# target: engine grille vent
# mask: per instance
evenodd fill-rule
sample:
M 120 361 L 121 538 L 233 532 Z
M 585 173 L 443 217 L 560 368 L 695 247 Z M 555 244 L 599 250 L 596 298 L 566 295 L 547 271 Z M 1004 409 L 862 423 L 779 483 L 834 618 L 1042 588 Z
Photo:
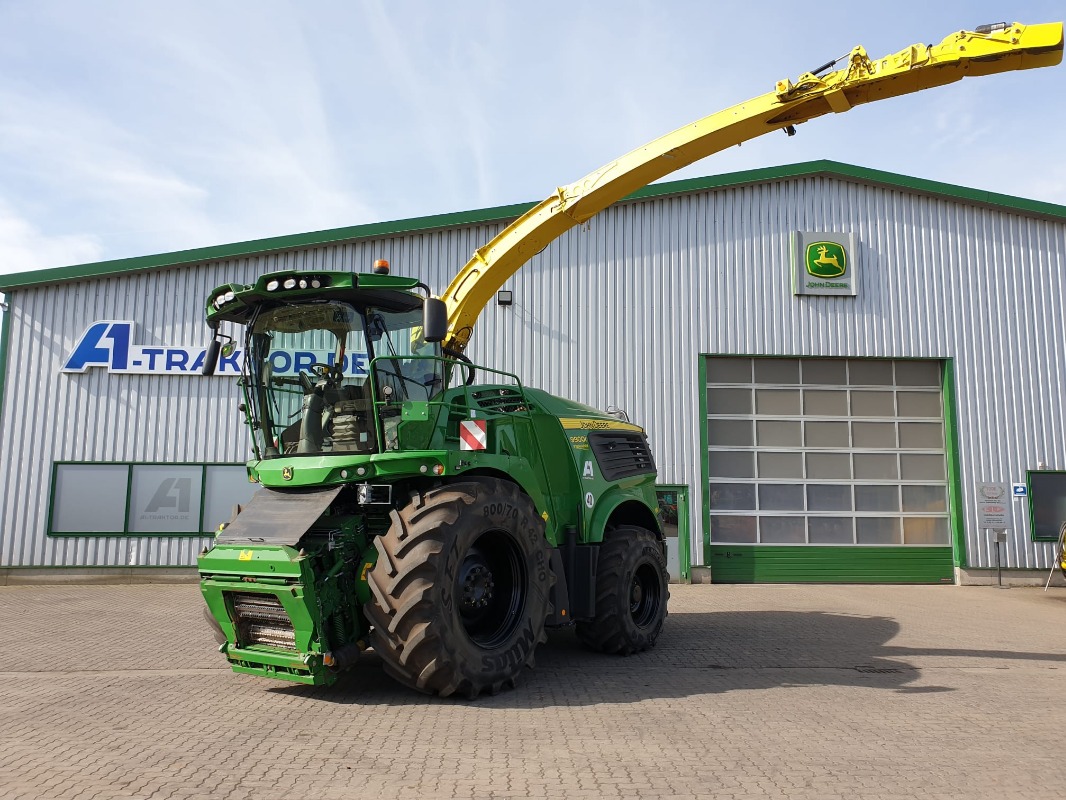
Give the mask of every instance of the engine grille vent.
M 626 477 L 655 472 L 655 464 L 645 436 L 636 432 L 597 432 L 589 435 L 589 442 L 604 479 L 611 481 Z
M 238 645 L 242 647 L 260 645 L 296 651 L 295 634 L 292 623 L 277 597 L 272 595 L 267 595 L 236 593 L 227 593 L 230 597 L 237 627 Z
M 524 412 L 529 410 L 525 397 L 520 391 L 510 388 L 496 388 L 473 393 L 472 397 L 482 409 L 495 412 L 508 413 Z

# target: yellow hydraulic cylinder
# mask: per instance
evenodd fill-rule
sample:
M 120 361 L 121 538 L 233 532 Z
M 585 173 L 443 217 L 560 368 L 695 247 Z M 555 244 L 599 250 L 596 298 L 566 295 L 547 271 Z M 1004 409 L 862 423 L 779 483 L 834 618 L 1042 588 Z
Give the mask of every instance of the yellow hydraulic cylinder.
M 449 333 L 444 346 L 460 353 L 467 346 L 477 317 L 507 279 L 553 240 L 634 191 L 711 154 L 772 131 L 784 129 L 832 112 L 843 113 L 854 106 L 952 83 L 964 77 L 1057 65 L 1063 58 L 1063 23 L 1030 24 L 1004 23 L 951 34 L 935 47 L 918 44 L 873 61 L 859 45 L 850 52 L 843 68 L 821 75 L 807 72 L 795 80 L 778 81 L 775 90 L 686 125 L 622 156 L 568 186 L 561 187 L 476 251 L 441 296 L 448 306 Z

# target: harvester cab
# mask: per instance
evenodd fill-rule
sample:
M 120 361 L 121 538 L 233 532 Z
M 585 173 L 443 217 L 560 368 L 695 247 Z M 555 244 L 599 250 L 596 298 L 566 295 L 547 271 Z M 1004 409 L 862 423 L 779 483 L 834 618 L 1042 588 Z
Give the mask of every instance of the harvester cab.
M 427 401 L 444 388 L 446 368 L 439 345 L 446 332 L 443 304 L 417 281 L 378 274 L 320 273 L 309 275 L 292 273 L 266 277 L 250 287 L 222 286 L 208 305 L 208 323 L 217 331 L 221 322 L 234 322 L 244 326 L 244 369 L 245 405 L 257 458 L 268 459 L 286 455 L 312 455 L 377 452 L 381 443 L 397 450 L 396 422 L 405 401 Z M 210 352 L 203 370 L 209 375 L 216 366 Z M 217 353 L 222 339 L 216 337 L 209 351 Z

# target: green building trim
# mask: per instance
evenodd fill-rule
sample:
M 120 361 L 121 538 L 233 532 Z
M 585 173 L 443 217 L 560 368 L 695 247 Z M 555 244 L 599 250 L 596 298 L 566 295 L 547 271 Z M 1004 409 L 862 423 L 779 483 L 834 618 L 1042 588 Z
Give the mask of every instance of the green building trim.
M 507 223 L 534 207 L 536 203 L 523 203 L 477 210 L 358 225 L 123 259 L 0 275 L 0 291 L 131 273 L 166 269 L 228 259 L 251 258 L 279 252 L 306 249 L 392 236 L 407 235 L 460 226 Z M 1059 205 L 825 160 L 813 161 L 654 184 L 632 193 L 623 202 L 806 177 L 823 176 L 977 204 L 1025 214 L 1066 220 L 1066 206 Z

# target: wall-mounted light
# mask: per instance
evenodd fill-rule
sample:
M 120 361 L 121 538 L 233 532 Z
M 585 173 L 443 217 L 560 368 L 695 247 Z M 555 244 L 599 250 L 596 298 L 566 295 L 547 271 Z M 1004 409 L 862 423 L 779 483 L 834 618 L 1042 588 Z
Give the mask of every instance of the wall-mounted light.
M 509 290 L 502 290 L 497 292 L 497 304 L 501 306 L 511 306 L 513 303 L 513 293 Z

